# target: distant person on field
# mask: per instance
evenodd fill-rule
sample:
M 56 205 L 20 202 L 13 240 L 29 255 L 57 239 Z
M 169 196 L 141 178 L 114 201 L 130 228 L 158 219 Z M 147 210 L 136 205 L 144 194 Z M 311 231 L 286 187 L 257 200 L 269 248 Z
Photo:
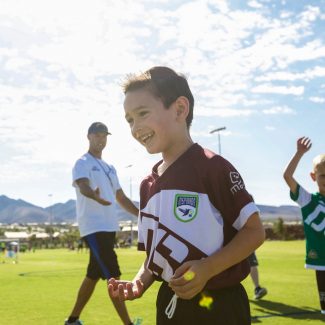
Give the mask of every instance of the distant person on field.
M 318 192 L 311 194 L 296 181 L 293 175 L 303 155 L 311 148 L 312 144 L 310 139 L 306 137 L 302 137 L 297 140 L 297 150 L 284 172 L 284 178 L 290 189 L 290 195 L 291 199 L 298 203 L 301 208 L 306 242 L 306 250 L 305 267 L 316 270 L 316 277 L 322 314 L 325 314 L 325 154 L 318 155 L 313 160 L 313 168 L 310 174 L 312 180 L 316 182 L 318 187 Z
M 83 244 L 83 240 L 84 239 L 80 238 L 77 243 L 77 252 L 82 252 L 83 251 L 83 247 L 84 245 Z
M 119 227 L 116 210 L 116 201 L 126 210 L 136 216 L 138 215 L 138 209 L 124 193 L 120 185 L 115 168 L 111 165 L 106 163 L 102 158 L 102 152 L 106 145 L 109 133 L 106 125 L 100 122 L 94 122 L 88 129 L 89 150 L 75 164 L 73 170 L 73 185 L 76 189 L 77 201 L 77 217 L 80 233 L 90 250 L 90 257 L 86 276 L 81 284 L 75 304 L 69 318 L 64 323 L 77 325 L 82 323 L 78 318 L 91 296 L 99 279 L 104 279 L 108 280 L 112 277 L 119 278 L 121 274 L 116 254 L 114 250 L 115 237 Z M 124 325 L 133 324 L 130 319 L 124 301 L 112 298 L 113 304 Z
M 146 252 L 147 257 L 133 281 L 122 281 L 111 279 L 108 286 L 109 293 L 112 298 L 118 297 L 122 300 L 131 300 L 141 297 L 156 279 L 162 282 L 157 296 L 156 307 L 156 325 L 165 325 L 197 324 L 204 325 L 218 324 L 237 325 L 246 325 L 251 323 L 248 297 L 241 282 L 249 273 L 248 256 L 263 243 L 265 234 L 256 205 L 247 191 L 240 175 L 233 165 L 220 156 L 192 141 L 189 131 L 193 116 L 194 99 L 185 77 L 166 67 L 154 67 L 142 74 L 130 76 L 124 86 L 124 108 L 126 120 L 129 124 L 133 137 L 143 145 L 150 154 L 162 153 L 162 160 L 155 164 L 150 175 L 142 181 L 140 191 L 140 215 L 138 221 L 138 248 Z
M 265 288 L 260 286 L 259 279 L 259 274 L 258 265 L 259 265 L 257 257 L 255 252 L 253 252 L 248 258 L 248 259 L 250 266 L 250 275 L 254 285 L 254 299 L 260 299 L 263 297 L 267 294 L 267 289 Z

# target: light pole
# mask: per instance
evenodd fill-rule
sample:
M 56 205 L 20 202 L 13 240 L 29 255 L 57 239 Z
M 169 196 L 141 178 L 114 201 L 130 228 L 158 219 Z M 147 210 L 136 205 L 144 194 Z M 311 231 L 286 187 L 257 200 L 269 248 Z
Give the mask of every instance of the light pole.
M 130 176 L 129 183 L 130 181 L 129 187 L 130 195 L 130 199 L 132 202 L 132 172 L 131 170 Z M 132 247 L 133 239 L 133 222 L 131 218 L 130 228 L 131 238 L 131 245 Z M 126 168 L 130 168 L 134 165 L 131 164 L 125 167 Z
M 222 131 L 226 129 L 226 127 L 221 127 L 216 129 L 215 129 L 209 132 L 211 134 L 212 134 L 216 132 L 218 133 L 218 141 L 219 151 L 219 155 L 221 155 L 221 142 L 220 135 L 220 131 Z
M 130 173 L 129 184 L 129 193 L 131 201 L 132 201 L 132 173 Z M 130 168 L 134 165 L 131 164 L 125 167 L 126 168 Z
M 53 194 L 48 194 L 48 196 L 50 199 L 50 205 L 51 203 L 50 208 L 50 212 L 49 223 L 50 227 L 52 225 L 53 213 Z
M 53 230 L 52 228 L 53 216 L 53 195 L 51 192 L 50 194 L 48 194 L 49 199 L 50 197 L 50 213 L 49 228 L 50 244 L 52 247 L 53 237 L 53 232 L 52 234 Z

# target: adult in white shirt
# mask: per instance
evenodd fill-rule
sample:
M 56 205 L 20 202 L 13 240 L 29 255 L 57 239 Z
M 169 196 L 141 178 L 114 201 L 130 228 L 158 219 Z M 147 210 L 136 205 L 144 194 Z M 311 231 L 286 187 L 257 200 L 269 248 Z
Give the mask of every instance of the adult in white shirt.
M 77 209 L 77 217 L 80 234 L 90 248 L 90 257 L 86 275 L 80 287 L 75 304 L 69 317 L 65 322 L 66 325 L 78 325 L 82 323 L 79 319 L 81 313 L 91 296 L 99 279 L 100 278 L 108 280 L 112 277 L 120 277 L 121 273 L 114 247 L 116 233 L 119 229 L 116 210 L 116 202 L 127 211 L 137 217 L 139 210 L 124 193 L 120 185 L 115 168 L 111 165 L 107 164 L 102 158 L 102 152 L 106 145 L 109 132 L 106 125 L 100 122 L 93 122 L 88 130 L 89 149 L 87 153 L 77 160 L 73 168 L 73 185 L 76 189 L 77 201 L 76 205 Z M 117 299 L 111 299 L 116 310 L 124 325 L 128 325 L 132 323 L 124 302 Z

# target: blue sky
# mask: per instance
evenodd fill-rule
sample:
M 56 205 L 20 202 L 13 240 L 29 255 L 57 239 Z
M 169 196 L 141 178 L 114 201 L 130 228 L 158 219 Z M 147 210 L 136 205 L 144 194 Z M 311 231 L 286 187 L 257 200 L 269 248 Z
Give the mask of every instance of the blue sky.
M 149 173 L 153 164 L 159 159 L 159 155 L 150 156 L 131 136 L 123 112 L 123 95 L 120 85 L 126 74 L 143 71 L 155 65 L 166 65 L 187 76 L 195 98 L 194 121 L 191 130 L 193 140 L 218 153 L 218 135 L 208 133 L 218 127 L 227 127 L 220 133 L 222 155 L 233 163 L 243 176 L 247 188 L 253 195 L 257 203 L 273 205 L 291 204 L 286 186 L 282 178 L 282 172 L 295 150 L 297 137 L 308 136 L 313 140 L 312 149 L 305 155 L 296 173 L 297 180 L 311 192 L 317 189 L 309 177 L 312 157 L 325 152 L 325 50 L 324 37 L 325 1 L 272 1 L 268 0 L 250 1 L 165 1 L 58 0 L 54 1 L 34 0 L 0 0 L 0 194 L 16 199 L 20 198 L 42 207 L 76 198 L 71 183 L 71 169 L 76 159 L 88 149 L 86 130 L 93 121 L 105 121 L 113 135 L 109 139 L 103 157 L 117 168 L 123 190 L 128 194 L 132 183 L 132 199 L 138 199 L 138 185 L 142 178 Z

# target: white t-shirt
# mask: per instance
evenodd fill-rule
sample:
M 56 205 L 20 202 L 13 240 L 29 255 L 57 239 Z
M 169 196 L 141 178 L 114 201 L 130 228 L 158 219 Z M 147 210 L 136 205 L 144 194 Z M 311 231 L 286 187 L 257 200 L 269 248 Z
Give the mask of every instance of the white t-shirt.
M 76 190 L 77 199 L 76 204 L 77 219 L 81 236 L 85 236 L 100 231 L 106 231 L 113 232 L 119 230 L 119 226 L 116 213 L 116 192 L 121 189 L 115 168 L 101 159 L 98 159 L 88 153 L 78 159 L 73 168 L 73 185 Z M 111 202 L 112 204 L 108 206 L 105 206 L 85 196 L 81 192 L 75 181 L 82 178 L 88 178 L 90 187 L 94 190 L 99 187 L 100 195 L 102 198 Z

